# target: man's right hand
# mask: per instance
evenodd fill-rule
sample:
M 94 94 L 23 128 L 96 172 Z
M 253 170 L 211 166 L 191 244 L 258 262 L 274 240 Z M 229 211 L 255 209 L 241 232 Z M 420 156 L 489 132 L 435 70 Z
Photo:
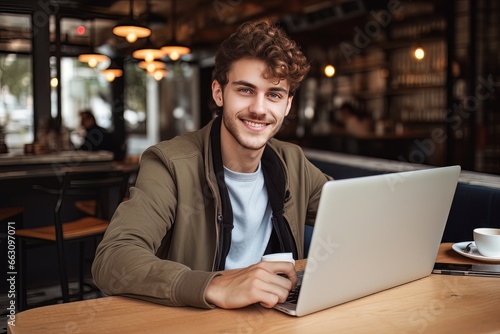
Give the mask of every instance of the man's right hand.
M 289 262 L 261 262 L 245 268 L 223 271 L 220 272 L 221 275 L 214 277 L 207 287 L 205 294 L 206 301 L 219 307 L 227 309 L 244 307 L 255 303 L 259 303 L 264 307 L 271 308 L 278 303 L 282 303 L 287 299 L 289 292 L 297 284 L 297 275 L 293 264 Z M 281 276 L 277 274 L 284 274 L 286 277 Z

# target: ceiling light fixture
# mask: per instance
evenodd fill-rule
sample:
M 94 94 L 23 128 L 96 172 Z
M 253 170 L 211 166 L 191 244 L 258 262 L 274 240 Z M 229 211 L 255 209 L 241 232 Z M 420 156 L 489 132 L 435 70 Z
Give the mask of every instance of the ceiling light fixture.
M 119 21 L 117 25 L 113 29 L 113 33 L 118 36 L 123 37 L 130 43 L 134 43 L 138 38 L 142 38 L 149 37 L 152 33 L 151 29 L 140 23 L 134 19 L 133 8 L 133 0 L 130 0 L 130 16 Z
M 101 72 L 105 77 L 106 81 L 110 82 L 114 81 L 116 77 L 120 77 L 123 75 L 123 71 L 117 64 L 114 60 L 112 60 L 110 66 L 106 69 L 101 71 Z
M 165 54 L 162 50 L 157 48 L 150 42 L 149 37 L 145 45 L 141 48 L 133 52 L 132 55 L 134 58 L 143 60 L 147 62 L 151 62 L 157 59 L 162 59 L 165 55 Z
M 95 23 L 96 22 L 92 21 L 92 25 L 90 31 L 90 49 L 91 49 L 90 53 L 81 54 L 77 57 L 79 61 L 87 63 L 89 67 L 94 68 L 98 66 L 101 63 L 109 61 L 109 58 L 103 54 L 97 53 L 94 50 L 95 26 L 94 28 Z
M 165 77 L 167 73 L 166 69 L 156 69 L 152 74 L 153 78 L 157 81 L 159 81 Z
M 160 49 L 173 61 L 177 60 L 184 55 L 191 52 L 190 48 L 180 44 L 176 38 L 176 5 L 175 7 L 176 1 L 172 0 L 171 17 L 172 36 L 172 40 L 166 45 Z
M 154 61 L 150 62 L 142 61 L 137 65 L 140 66 L 138 67 L 146 70 L 148 74 L 150 74 L 154 73 L 155 70 L 161 69 L 165 69 L 165 63 L 160 61 Z
M 176 61 L 177 60 L 184 55 L 190 53 L 190 48 L 183 46 L 177 44 L 179 43 L 172 43 L 172 45 L 167 45 L 161 48 L 161 49 L 172 61 Z
M 88 54 L 81 54 L 77 57 L 79 61 L 87 63 L 89 67 L 93 68 L 97 67 L 100 63 L 108 61 L 110 59 L 106 56 L 101 54 L 95 53 L 92 53 Z

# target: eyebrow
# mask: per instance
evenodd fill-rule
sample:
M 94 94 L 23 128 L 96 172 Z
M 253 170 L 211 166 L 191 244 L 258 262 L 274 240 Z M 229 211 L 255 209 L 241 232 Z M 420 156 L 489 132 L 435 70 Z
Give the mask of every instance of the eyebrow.
M 257 88 L 257 86 L 249 82 L 242 80 L 238 81 L 231 82 L 231 85 L 235 86 L 242 85 L 253 89 Z M 288 90 L 282 87 L 275 86 L 277 87 L 272 87 L 268 90 L 274 92 L 281 92 L 285 94 L 288 94 Z

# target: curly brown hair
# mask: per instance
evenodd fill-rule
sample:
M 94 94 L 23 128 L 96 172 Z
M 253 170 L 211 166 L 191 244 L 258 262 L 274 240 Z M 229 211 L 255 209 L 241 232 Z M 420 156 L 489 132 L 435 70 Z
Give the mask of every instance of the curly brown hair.
M 264 74 L 266 78 L 276 78 L 280 80 L 287 80 L 290 86 L 289 95 L 293 96 L 296 92 L 301 82 L 308 73 L 310 66 L 306 58 L 295 41 L 291 40 L 284 30 L 278 26 L 266 21 L 255 21 L 244 23 L 228 38 L 221 44 L 215 58 L 215 65 L 212 75 L 212 80 L 217 80 L 219 84 L 223 87 L 228 83 L 228 74 L 231 67 L 234 62 L 240 59 L 247 58 L 253 58 L 262 60 L 267 64 L 267 68 Z M 222 109 L 218 107 L 211 98 L 210 107 L 215 113 L 220 113 Z

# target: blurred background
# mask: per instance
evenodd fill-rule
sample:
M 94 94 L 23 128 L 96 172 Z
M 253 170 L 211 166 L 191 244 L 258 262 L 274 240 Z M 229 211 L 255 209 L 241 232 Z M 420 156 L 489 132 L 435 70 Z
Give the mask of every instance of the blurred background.
M 215 52 L 219 43 L 246 20 L 265 19 L 278 23 L 300 44 L 311 63 L 311 72 L 301 86 L 292 109 L 278 138 L 294 142 L 306 148 L 439 166 L 457 164 L 468 170 L 500 174 L 500 110 L 499 106 L 500 64 L 499 52 L 500 6 L 497 1 L 447 0 L 423 1 L 315 0 L 293 1 L 209 0 L 3 0 L 0 4 L 0 141 L 6 154 L 21 154 L 25 145 L 38 142 L 51 129 L 59 136 L 68 136 L 71 148 L 81 144 L 79 110 L 92 109 L 98 124 L 113 133 L 122 142 L 125 156 L 138 156 L 151 144 L 200 128 L 213 117 L 207 107 Z M 185 47 L 174 52 L 166 47 L 174 45 Z

